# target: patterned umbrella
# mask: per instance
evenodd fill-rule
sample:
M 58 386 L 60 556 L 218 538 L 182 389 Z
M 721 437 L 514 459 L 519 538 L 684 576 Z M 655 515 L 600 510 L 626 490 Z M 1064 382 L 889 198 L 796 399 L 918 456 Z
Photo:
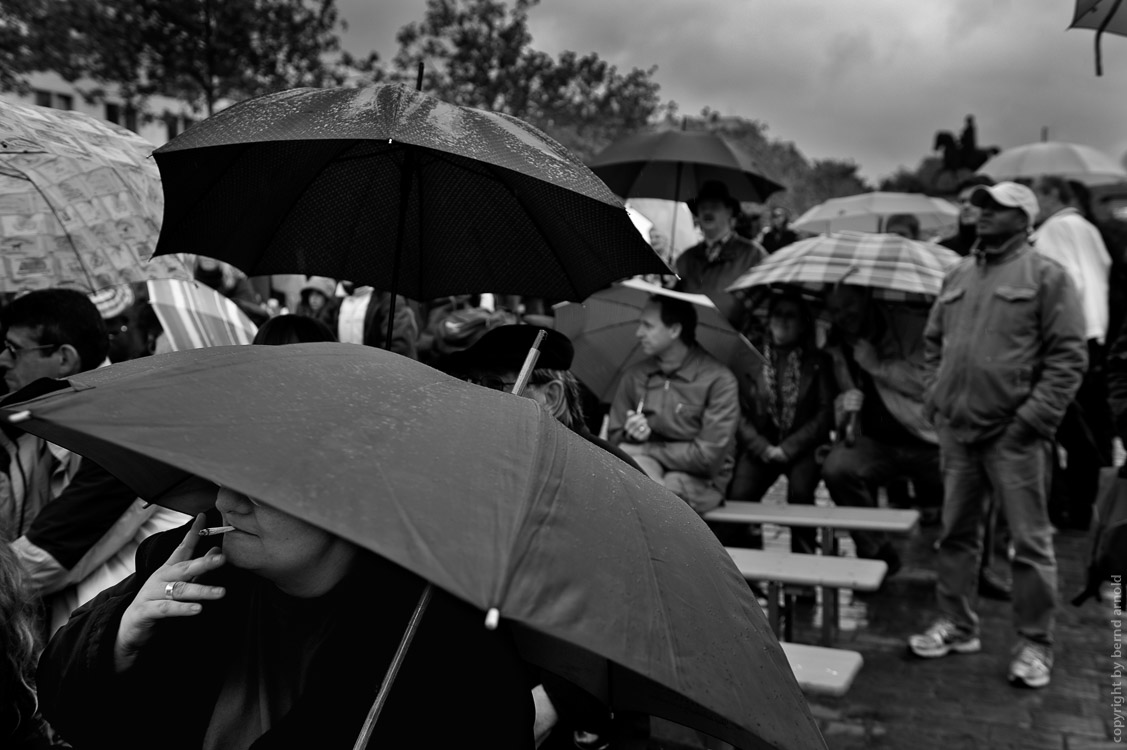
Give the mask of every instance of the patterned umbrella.
M 897 302 L 925 302 L 938 294 L 947 269 L 960 259 L 957 254 L 941 246 L 917 242 L 895 235 L 843 231 L 800 241 L 778 251 L 740 277 L 727 291 L 773 285 L 787 285 L 818 294 L 839 283 L 873 288 L 875 298 Z
M 232 301 L 214 290 L 199 283 L 176 280 L 161 280 L 147 282 L 150 301 L 173 352 L 206 347 L 250 344 L 257 332 L 257 327 Z
M 978 173 L 1000 180 L 1034 179 L 1044 175 L 1053 175 L 1095 186 L 1118 183 L 1127 181 L 1127 171 L 1111 157 L 1091 147 L 1079 144 L 1049 141 L 1027 144 L 1005 150 L 993 157 L 979 168 Z
M 870 192 L 842 198 L 831 199 L 808 210 L 791 225 L 794 230 L 811 233 L 825 233 L 843 231 L 866 232 L 880 232 L 884 230 L 884 221 L 894 214 L 912 214 L 919 220 L 921 231 L 932 232 L 953 228 L 957 224 L 958 209 L 949 202 L 921 194 L 886 192 Z
M 18 292 L 57 286 L 76 288 L 88 292 L 120 284 L 156 278 L 192 278 L 182 261 L 172 256 L 145 262 L 155 246 L 164 206 L 159 174 L 149 157 L 153 146 L 136 134 L 84 114 L 5 102 L 0 111 L 0 292 Z
M 665 265 L 634 228 L 621 201 L 569 151 L 524 122 L 510 116 L 451 105 L 400 85 L 391 84 L 352 89 L 296 89 L 244 101 L 198 124 L 154 153 L 164 181 L 166 208 L 157 255 L 207 249 L 207 255 L 233 264 L 249 275 L 300 273 L 348 280 L 422 300 L 474 292 L 530 295 L 558 299 L 580 299 L 616 280 L 641 273 L 670 273 Z

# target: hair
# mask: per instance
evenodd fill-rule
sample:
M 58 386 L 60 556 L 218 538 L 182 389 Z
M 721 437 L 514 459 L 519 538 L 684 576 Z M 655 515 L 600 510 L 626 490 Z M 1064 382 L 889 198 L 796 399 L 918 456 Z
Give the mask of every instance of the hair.
M 38 601 L 27 588 L 22 567 L 6 539 L 0 539 L 0 662 L 0 738 L 11 737 L 23 723 L 31 721 L 37 709 L 37 699 L 33 683 L 40 643 L 36 626 L 38 611 Z
M 917 216 L 913 214 L 901 213 L 903 214 L 893 214 L 886 219 L 884 228 L 886 233 L 889 231 L 889 227 L 899 224 L 907 228 L 913 239 L 918 239 L 920 235 L 920 222 Z
M 95 304 L 83 293 L 70 289 L 53 288 L 30 292 L 12 301 L 2 314 L 2 320 L 4 331 L 16 327 L 25 327 L 36 330 L 36 337 L 40 345 L 60 347 L 66 345 L 73 347 L 80 357 L 80 371 L 92 370 L 100 366 L 108 355 L 109 339 L 104 322 Z
M 1078 181 L 1070 180 L 1068 184 L 1073 196 L 1072 204 L 1077 208 L 1082 215 L 1090 221 L 1094 221 L 1094 216 L 1092 208 L 1091 192 L 1087 186 Z
M 309 317 L 289 314 L 277 316 L 269 320 L 260 327 L 252 343 L 256 345 L 283 345 L 303 343 L 334 342 L 339 341 L 330 328 L 322 322 Z
M 663 324 L 668 327 L 678 324 L 681 326 L 680 340 L 688 346 L 695 345 L 696 341 L 695 333 L 697 322 L 697 314 L 694 305 L 690 302 L 663 295 L 652 295 L 649 302 L 658 306 Z
M 585 423 L 585 419 L 579 383 L 576 377 L 568 370 L 559 370 L 543 368 L 533 370 L 529 381 L 529 385 L 544 386 L 557 379 L 562 385 L 564 394 L 562 413 L 554 415 L 565 426 L 572 429 L 578 429 Z
M 956 193 L 961 193 L 967 189 L 981 186 L 990 187 L 994 185 L 995 181 L 991 178 L 985 175 L 976 174 L 961 180 L 956 187 Z
M 1040 192 L 1047 193 L 1055 193 L 1060 202 L 1066 205 L 1072 205 L 1075 199 L 1074 191 L 1070 186 L 1069 181 L 1064 178 L 1053 175 L 1042 175 L 1036 179 L 1034 183 L 1035 189 L 1040 189 Z

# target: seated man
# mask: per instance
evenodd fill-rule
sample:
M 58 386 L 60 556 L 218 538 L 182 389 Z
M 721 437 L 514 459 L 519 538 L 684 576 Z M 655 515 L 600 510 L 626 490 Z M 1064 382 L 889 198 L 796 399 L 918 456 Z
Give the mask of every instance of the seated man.
M 834 446 L 823 464 L 823 476 L 834 503 L 841 506 L 876 507 L 873 488 L 896 478 L 911 479 L 918 506 L 939 507 L 943 496 L 937 435 L 923 413 L 924 380 L 926 372 L 923 335 L 927 314 L 905 306 L 887 306 L 872 300 L 869 288 L 838 284 L 828 298 L 828 309 L 834 325 L 829 348 L 835 363 L 835 373 L 841 393 L 836 404 L 843 439 Z M 883 533 L 852 532 L 859 557 L 887 561 L 891 577 L 900 567 L 899 556 Z
M 622 375 L 609 415 L 609 440 L 634 457 L 644 471 L 686 501 L 696 511 L 702 514 L 720 505 L 733 472 L 735 435 L 739 420 L 738 386 L 734 374 L 695 343 L 697 316 L 692 303 L 656 294 L 642 312 L 636 336 L 647 359 L 628 369 Z

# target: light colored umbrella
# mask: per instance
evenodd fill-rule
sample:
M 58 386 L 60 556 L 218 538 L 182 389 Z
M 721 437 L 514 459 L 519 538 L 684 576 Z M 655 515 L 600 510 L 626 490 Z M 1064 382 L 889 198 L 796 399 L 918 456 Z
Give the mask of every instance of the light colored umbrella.
M 150 301 L 173 352 L 207 347 L 251 344 L 258 328 L 232 301 L 214 290 L 195 281 L 160 280 L 148 282 Z
M 882 232 L 887 217 L 898 214 L 912 214 L 919 220 L 921 231 L 932 233 L 952 227 L 957 223 L 958 209 L 949 202 L 922 194 L 887 192 L 873 192 L 828 200 L 808 210 L 791 225 L 793 230 L 803 232 L 821 234 L 846 230 L 858 232 Z
M 741 276 L 727 291 L 783 284 L 819 295 L 838 283 L 872 288 L 876 298 L 896 302 L 921 302 L 937 296 L 947 269 L 960 259 L 957 254 L 939 245 L 914 241 L 895 235 L 843 231 L 799 241 L 776 252 Z
M 629 198 L 628 205 L 650 221 L 657 232 L 662 235 L 668 247 L 664 258 L 671 263 L 685 250 L 703 240 L 700 231 L 695 225 L 690 209 L 686 203 L 656 198 Z
M 1102 75 L 1102 65 L 1101 42 L 1103 33 L 1108 32 L 1127 37 L 1127 10 L 1123 10 L 1123 0 L 1078 0 L 1070 28 L 1095 29 L 1095 55 L 1097 76 Z
M 148 261 L 157 241 L 164 203 L 159 172 L 150 157 L 153 145 L 132 132 L 84 114 L 5 102 L 0 109 L 0 292 L 18 292 L 59 286 L 90 292 L 117 285 L 157 278 L 192 278 L 179 257 L 164 257 Z
M 1034 179 L 1040 176 L 1050 175 L 1078 181 L 1088 185 L 1105 185 L 1127 181 L 1127 171 L 1111 157 L 1096 149 L 1085 145 L 1062 142 L 1049 141 L 1028 144 L 1004 150 L 989 160 L 979 168 L 978 173 L 990 176 L 996 180 Z
M 635 335 L 641 312 L 653 295 L 661 295 L 690 302 L 696 306 L 698 317 L 696 337 L 703 348 L 735 372 L 743 372 L 763 359 L 748 341 L 732 327 L 707 296 L 675 292 L 656 285 L 636 280 L 627 280 L 592 295 L 581 303 L 563 303 L 555 307 L 555 329 L 571 338 L 575 351 L 571 372 L 604 402 L 612 401 L 623 371 L 646 358 Z

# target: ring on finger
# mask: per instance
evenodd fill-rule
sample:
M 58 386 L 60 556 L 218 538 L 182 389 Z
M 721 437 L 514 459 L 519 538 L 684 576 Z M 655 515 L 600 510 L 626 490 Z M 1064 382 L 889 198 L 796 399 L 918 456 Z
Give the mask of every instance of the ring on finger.
M 176 581 L 167 583 L 164 591 L 164 595 L 166 599 L 175 600 L 174 592 L 174 588 Z

